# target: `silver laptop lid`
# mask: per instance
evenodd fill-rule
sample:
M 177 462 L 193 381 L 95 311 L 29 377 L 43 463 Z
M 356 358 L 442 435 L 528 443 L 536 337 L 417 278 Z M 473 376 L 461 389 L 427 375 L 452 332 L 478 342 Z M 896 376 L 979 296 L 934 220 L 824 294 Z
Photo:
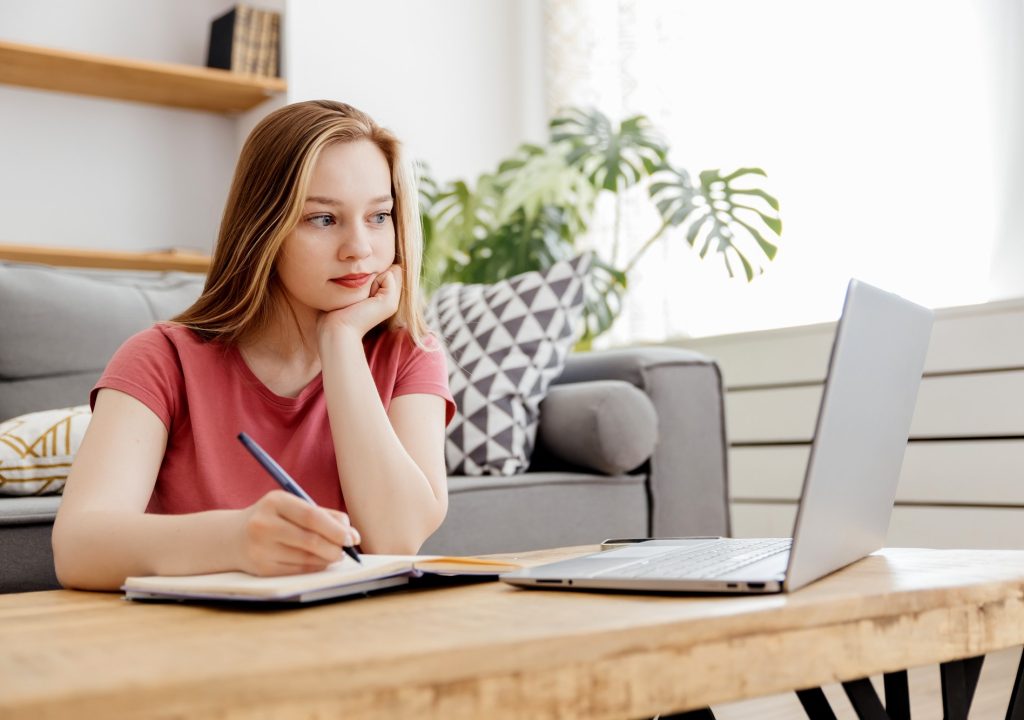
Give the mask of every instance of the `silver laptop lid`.
M 932 311 L 862 282 L 851 279 L 834 342 L 795 525 L 785 588 L 792 591 L 884 546 L 931 333 Z

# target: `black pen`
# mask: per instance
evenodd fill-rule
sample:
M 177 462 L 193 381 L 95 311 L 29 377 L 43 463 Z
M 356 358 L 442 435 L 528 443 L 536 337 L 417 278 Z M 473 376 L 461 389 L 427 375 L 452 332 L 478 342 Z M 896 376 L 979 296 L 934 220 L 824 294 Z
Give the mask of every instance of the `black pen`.
M 271 456 L 251 438 L 246 433 L 242 432 L 237 436 L 241 442 L 279 485 L 285 490 L 313 505 L 316 505 L 315 501 L 301 488 Z M 362 563 L 359 553 L 353 546 L 342 546 L 343 551 L 357 562 Z

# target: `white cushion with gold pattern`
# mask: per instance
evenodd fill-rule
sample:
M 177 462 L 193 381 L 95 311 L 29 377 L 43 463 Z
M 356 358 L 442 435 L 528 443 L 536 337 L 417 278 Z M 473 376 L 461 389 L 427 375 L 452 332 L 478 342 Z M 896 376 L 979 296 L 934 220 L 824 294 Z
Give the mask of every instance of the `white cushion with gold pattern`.
M 54 494 L 62 492 L 73 459 L 80 445 L 91 416 L 88 404 L 72 407 L 28 413 L 0 423 L 0 496 L 20 496 Z

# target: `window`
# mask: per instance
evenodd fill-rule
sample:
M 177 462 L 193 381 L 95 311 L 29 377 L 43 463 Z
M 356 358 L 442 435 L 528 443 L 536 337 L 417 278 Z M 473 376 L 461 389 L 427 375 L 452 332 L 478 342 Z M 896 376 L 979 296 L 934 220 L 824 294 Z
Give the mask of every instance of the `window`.
M 704 168 L 757 166 L 767 170 L 769 191 L 780 200 L 784 227 L 778 256 L 753 283 L 728 278 L 719 258 L 700 260 L 678 235 L 654 247 L 637 267 L 622 318 L 604 341 L 608 344 L 714 334 L 831 320 L 838 316 L 847 280 L 853 275 L 935 308 L 989 300 L 995 238 L 1004 227 L 1004 198 L 1013 198 L 1002 178 L 1012 163 L 1006 152 L 1015 101 L 1006 97 L 1002 83 L 1017 91 L 1004 61 L 1021 39 L 1021 12 L 1000 0 L 935 2 L 916 0 L 823 3 L 810 0 L 721 0 L 588 2 L 551 0 L 546 6 L 549 111 L 568 104 L 595 104 L 614 118 L 642 112 L 664 131 L 672 149 L 672 161 L 695 174 Z M 643 202 L 627 202 L 626 241 L 638 245 L 654 231 Z M 605 248 L 609 234 L 606 226 L 593 233 L 592 243 Z

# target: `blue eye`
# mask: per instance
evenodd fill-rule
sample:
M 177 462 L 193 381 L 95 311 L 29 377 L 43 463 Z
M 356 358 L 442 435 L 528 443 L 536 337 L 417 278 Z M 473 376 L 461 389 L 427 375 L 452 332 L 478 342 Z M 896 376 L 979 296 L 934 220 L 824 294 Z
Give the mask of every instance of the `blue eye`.
M 325 214 L 311 216 L 307 221 L 320 228 L 327 227 L 335 223 L 334 219 L 331 215 Z
M 372 217 L 373 221 L 378 224 L 382 224 L 386 223 L 388 218 L 391 216 L 391 212 L 381 211 L 383 212 L 375 213 Z

